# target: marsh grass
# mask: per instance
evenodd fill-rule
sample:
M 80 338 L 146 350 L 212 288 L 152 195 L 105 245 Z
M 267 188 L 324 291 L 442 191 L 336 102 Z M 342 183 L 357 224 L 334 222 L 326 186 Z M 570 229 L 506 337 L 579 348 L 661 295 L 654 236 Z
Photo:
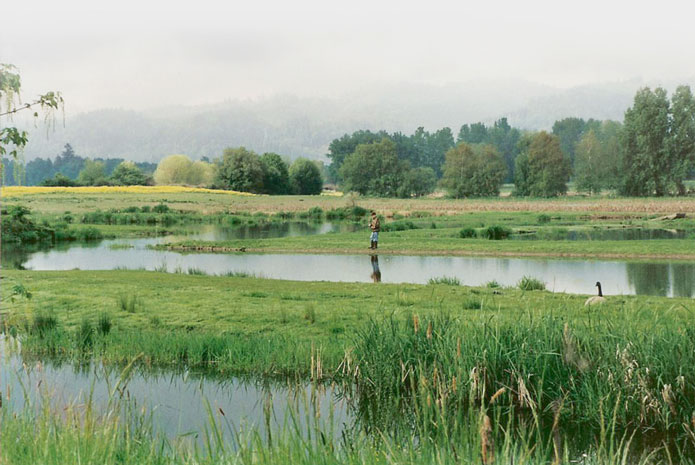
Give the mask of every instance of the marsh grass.
M 359 418 L 379 431 L 399 430 L 403 424 L 411 425 L 420 441 L 436 442 L 462 434 L 460 429 L 478 414 L 478 426 L 486 416 L 489 430 L 481 431 L 481 447 L 485 448 L 483 437 L 493 438 L 501 431 L 516 431 L 517 445 L 527 448 L 539 447 L 557 463 L 580 455 L 594 444 L 602 444 L 598 451 L 609 456 L 618 448 L 634 441 L 647 448 L 651 437 L 660 437 L 665 450 L 674 456 L 689 457 L 695 453 L 695 440 L 690 422 L 695 401 L 687 386 L 695 380 L 695 372 L 684 373 L 681 367 L 695 362 L 695 353 L 688 353 L 687 360 L 666 360 L 658 355 L 678 347 L 690 337 L 671 324 L 661 327 L 660 338 L 654 338 L 631 328 L 571 327 L 560 318 L 547 317 L 521 325 L 491 321 L 476 329 L 463 322 L 444 315 L 427 318 L 412 315 L 405 318 L 372 319 L 356 336 L 351 363 L 360 410 Z M 680 380 L 670 385 L 666 380 Z M 626 342 L 615 344 L 616 338 Z
M 317 315 L 316 312 L 316 308 L 314 304 L 308 304 L 305 306 L 304 313 L 304 319 L 308 321 L 312 324 L 316 322 Z
M 118 308 L 122 311 L 130 313 L 135 313 L 138 309 L 142 307 L 142 301 L 137 295 L 133 294 L 125 293 L 120 293 L 117 299 Z
M 456 286 L 460 286 L 461 284 L 460 280 L 456 277 L 452 277 L 442 276 L 444 277 L 440 277 L 430 278 L 427 283 L 431 285 L 436 284 L 442 284 Z
M 464 309 L 469 310 L 478 310 L 482 309 L 483 303 L 482 304 L 482 299 L 475 297 L 469 297 L 464 301 L 462 305 Z
M 618 433 L 615 418 L 608 415 L 602 428 L 586 446 L 575 443 L 573 435 L 558 428 L 545 431 L 536 421 L 516 422 L 507 419 L 505 412 L 514 407 L 513 392 L 502 389 L 457 411 L 433 395 L 441 381 L 436 372 L 430 378 L 412 385 L 412 396 L 391 400 L 406 403 L 416 412 L 413 417 L 403 417 L 388 428 L 369 427 L 362 417 L 343 425 L 334 406 L 323 412 L 318 400 L 323 388 L 317 384 L 302 385 L 285 399 L 269 395 L 263 402 L 263 419 L 256 423 L 241 422 L 230 412 L 226 412 L 203 397 L 199 408 L 206 418 L 203 423 L 191 426 L 190 432 L 182 436 L 167 436 L 159 429 L 151 410 L 121 395 L 135 367 L 132 359 L 123 369 L 113 389 L 98 404 L 92 391 L 79 399 L 69 400 L 65 405 L 52 403 L 49 389 L 42 389 L 24 407 L 0 409 L 0 462 L 19 465 L 77 463 L 107 465 L 207 465 L 220 464 L 239 465 L 294 464 L 298 465 L 445 464 L 509 464 L 536 465 L 581 463 L 588 465 L 651 465 L 664 455 L 663 448 L 639 450 L 633 436 Z M 675 449 L 669 458 L 685 465 L 693 463 L 685 450 Z M 273 412 L 273 404 L 283 404 L 280 421 Z M 362 415 L 361 407 L 355 406 L 355 414 Z M 454 388 L 454 395 L 462 391 Z
M 32 324 L 30 330 L 31 334 L 36 334 L 41 337 L 45 336 L 48 333 L 56 329 L 58 325 L 58 319 L 52 311 L 48 310 L 43 310 L 38 312 L 34 315 Z
M 113 325 L 112 316 L 108 313 L 103 312 L 99 316 L 97 323 L 97 330 L 101 336 L 105 336 L 109 334 Z
M 528 276 L 523 276 L 517 284 L 518 288 L 524 291 L 545 290 L 547 285 L 542 281 L 532 277 Z

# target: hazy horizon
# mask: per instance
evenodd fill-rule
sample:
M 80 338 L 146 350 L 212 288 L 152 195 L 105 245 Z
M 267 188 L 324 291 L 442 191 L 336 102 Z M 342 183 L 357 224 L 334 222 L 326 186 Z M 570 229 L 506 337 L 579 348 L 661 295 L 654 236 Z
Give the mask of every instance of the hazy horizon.
M 121 108 L 142 111 L 174 105 L 193 106 L 240 100 L 255 100 L 289 94 L 303 98 L 358 96 L 373 89 L 412 85 L 442 86 L 485 81 L 516 83 L 522 81 L 561 90 L 577 86 L 638 80 L 649 82 L 691 81 L 695 73 L 695 62 L 682 54 L 695 47 L 695 35 L 690 33 L 690 6 L 686 2 L 669 0 L 650 7 L 624 2 L 591 1 L 558 9 L 557 3 L 543 0 L 467 5 L 456 2 L 435 1 L 418 7 L 393 1 L 375 3 L 357 0 L 345 8 L 313 0 L 295 2 L 263 1 L 250 4 L 221 4 L 208 0 L 182 6 L 160 1 L 144 2 L 125 1 L 106 7 L 82 0 L 71 0 L 59 3 L 23 2 L 13 5 L 13 19 L 0 29 L 0 62 L 15 64 L 21 71 L 25 101 L 45 90 L 61 90 L 65 96 L 67 115 L 103 108 Z

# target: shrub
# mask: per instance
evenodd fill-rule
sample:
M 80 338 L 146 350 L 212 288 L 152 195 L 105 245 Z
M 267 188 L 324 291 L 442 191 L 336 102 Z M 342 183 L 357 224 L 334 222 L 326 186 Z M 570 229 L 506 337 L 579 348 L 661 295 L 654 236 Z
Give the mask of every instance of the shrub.
M 546 287 L 545 283 L 535 278 L 527 276 L 524 276 L 518 283 L 517 285 L 520 289 L 525 291 L 540 290 L 546 290 Z
M 546 214 L 542 214 L 538 216 L 537 221 L 538 224 L 546 224 L 550 222 L 551 221 L 551 217 L 548 215 Z
M 76 231 L 75 235 L 76 239 L 83 241 L 95 241 L 103 239 L 103 235 L 101 231 L 96 228 L 92 227 L 88 227 L 86 228 L 82 228 Z
M 170 209 L 166 204 L 162 203 L 160 203 L 152 208 L 152 211 L 155 213 L 167 213 L 171 210 Z
M 504 226 L 495 225 L 489 227 L 483 231 L 483 236 L 490 240 L 500 240 L 508 238 L 511 235 L 512 231 L 511 229 Z
M 496 289 L 501 288 L 501 285 L 495 280 L 494 280 L 487 282 L 486 285 L 487 288 Z
M 459 231 L 459 237 L 462 238 L 475 238 L 477 235 L 476 231 L 474 228 L 466 227 L 468 228 L 464 228 Z

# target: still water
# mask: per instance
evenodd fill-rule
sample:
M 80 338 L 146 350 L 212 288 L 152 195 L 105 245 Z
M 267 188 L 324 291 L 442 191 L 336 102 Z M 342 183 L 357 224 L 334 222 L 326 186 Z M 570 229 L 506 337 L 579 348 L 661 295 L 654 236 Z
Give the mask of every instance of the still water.
M 393 283 L 427 283 L 430 278 L 446 276 L 458 278 L 463 285 L 478 286 L 493 280 L 504 286 L 513 286 L 524 276 L 532 276 L 545 282 L 548 289 L 557 292 L 591 294 L 595 292 L 594 283 L 600 280 L 605 295 L 631 294 L 688 297 L 695 297 L 695 262 L 636 262 L 609 260 L 582 260 L 423 256 L 380 256 L 375 259 L 365 255 L 289 254 L 215 254 L 207 253 L 185 254 L 172 251 L 151 250 L 148 246 L 162 242 L 171 242 L 177 238 L 160 238 L 107 240 L 96 244 L 75 244 L 43 251 L 3 250 L 2 267 L 41 270 L 105 270 L 119 268 L 185 272 L 190 269 L 197 269 L 209 274 L 224 274 L 230 272 L 243 272 L 266 278 L 308 281 L 380 282 Z M 222 233 L 217 230 L 201 231 L 199 238 L 213 238 Z
M 185 372 L 149 371 L 137 370 L 116 390 L 121 373 L 118 369 L 108 368 L 96 363 L 77 365 L 46 361 L 24 360 L 14 351 L 8 351 L 8 341 L 0 341 L 0 388 L 4 407 L 20 410 L 28 404 L 39 407 L 42 401 L 49 401 L 54 411 L 69 407 L 81 408 L 90 397 L 97 413 L 106 411 L 111 393 L 123 399 L 139 411 L 144 408 L 151 415 L 154 429 L 171 438 L 191 434 L 200 440 L 210 421 L 205 402 L 209 403 L 216 421 L 225 425 L 221 430 L 229 432 L 226 422 L 236 430 L 256 428 L 265 437 L 269 427 L 273 432 L 282 429 L 289 422 L 295 420 L 302 426 L 306 426 L 307 418 L 318 418 L 330 423 L 338 434 L 342 431 L 350 418 L 346 401 L 336 387 L 294 382 L 282 383 L 265 380 L 247 381 L 232 377 L 220 378 Z M 290 419 L 290 409 L 295 419 Z

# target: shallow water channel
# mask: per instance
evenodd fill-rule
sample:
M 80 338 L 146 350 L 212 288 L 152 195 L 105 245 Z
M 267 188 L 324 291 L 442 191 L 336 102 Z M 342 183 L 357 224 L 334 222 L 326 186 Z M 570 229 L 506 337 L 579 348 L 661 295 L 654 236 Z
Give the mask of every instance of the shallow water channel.
M 362 255 L 298 254 L 240 254 L 186 253 L 150 249 L 149 245 L 176 241 L 179 237 L 107 240 L 96 244 L 72 244 L 43 251 L 2 250 L 2 267 L 41 270 L 105 270 L 119 268 L 183 272 L 198 270 L 208 274 L 224 274 L 232 272 L 241 272 L 267 278 L 308 281 L 414 283 L 427 283 L 432 277 L 456 277 L 463 285 L 480 286 L 494 280 L 502 286 L 514 286 L 523 276 L 532 276 L 545 282 L 548 289 L 557 292 L 593 294 L 595 281 L 601 281 L 605 295 L 646 295 L 695 297 L 695 262 L 592 260 L 569 260 L 565 259 L 382 255 L 377 257 Z M 319 234 L 343 230 L 347 225 L 322 224 L 314 225 L 300 224 L 261 231 L 257 228 L 221 228 L 213 226 L 204 227 L 195 235 L 185 237 L 206 240 L 223 240 L 244 234 L 248 237 L 281 237 L 289 235 Z
M 99 362 L 77 365 L 47 361 L 24 360 L 14 351 L 8 351 L 8 342 L 0 341 L 0 389 L 4 406 L 20 410 L 28 405 L 38 409 L 42 402 L 50 402 L 52 410 L 59 411 L 69 407 L 83 410 L 89 397 L 95 413 L 104 413 L 108 407 L 111 392 L 116 394 L 110 398 L 126 399 L 127 405 L 151 415 L 152 424 L 156 431 L 172 438 L 189 434 L 201 441 L 211 424 L 206 402 L 208 402 L 215 420 L 222 426 L 221 430 L 229 435 L 234 431 L 255 429 L 265 438 L 269 427 L 272 433 L 296 423 L 301 431 L 306 431 L 308 421 L 312 425 L 332 425 L 334 433 L 339 435 L 350 421 L 346 400 L 340 395 L 337 387 L 311 384 L 307 382 L 280 382 L 268 380 L 243 380 L 238 378 L 214 376 L 198 373 L 135 369 L 128 379 L 117 388 L 122 369 L 104 367 Z

